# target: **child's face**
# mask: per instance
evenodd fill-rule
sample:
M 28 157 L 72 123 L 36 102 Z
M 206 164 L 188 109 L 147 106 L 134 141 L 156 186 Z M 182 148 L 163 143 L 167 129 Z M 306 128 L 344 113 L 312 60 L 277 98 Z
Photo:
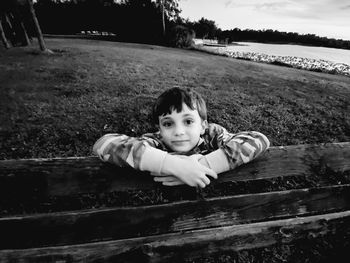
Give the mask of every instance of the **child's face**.
M 176 152 L 187 152 L 193 149 L 197 144 L 201 135 L 203 134 L 207 125 L 207 121 L 201 119 L 197 110 L 192 110 L 188 108 L 186 104 L 183 104 L 181 112 L 172 111 L 170 114 L 159 116 L 159 127 L 160 133 L 162 137 L 163 142 L 171 149 Z

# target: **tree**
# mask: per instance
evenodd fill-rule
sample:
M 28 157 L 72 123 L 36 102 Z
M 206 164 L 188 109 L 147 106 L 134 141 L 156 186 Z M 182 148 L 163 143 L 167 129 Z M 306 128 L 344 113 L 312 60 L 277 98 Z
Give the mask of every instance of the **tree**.
M 0 5 L 1 14 L 3 24 L 6 23 L 9 36 L 11 35 L 16 37 L 12 40 L 14 46 L 19 40 L 22 44 L 26 45 L 30 44 L 29 35 L 28 35 L 26 27 L 29 27 L 30 24 L 33 24 L 38 38 L 39 46 L 42 51 L 50 51 L 46 49 L 46 48 L 41 30 L 34 9 L 32 0 L 1 0 Z M 24 23 L 30 16 L 32 23 Z M 6 39 L 6 31 L 3 26 L 2 29 Z M 4 38 L 2 37 L 4 44 Z
M 39 23 L 35 13 L 32 0 L 27 0 L 27 2 L 29 6 L 29 10 L 31 14 L 34 25 L 36 31 L 39 44 L 40 50 L 43 51 L 48 51 L 45 44 L 44 40 Z
M 7 40 L 5 33 L 3 29 L 1 18 L 0 16 L 0 33 L 2 41 L 6 49 L 10 48 L 10 45 L 8 41 Z
M 163 36 L 165 36 L 166 32 L 166 19 L 172 20 L 170 19 L 176 19 L 181 11 L 179 8 L 178 4 L 178 0 L 154 0 L 151 2 L 155 2 L 156 4 L 160 9 L 161 10 L 162 22 Z
M 13 34 L 11 25 L 9 23 L 7 16 L 7 12 L 9 11 L 11 2 L 6 0 L 4 0 L 0 2 L 0 32 L 2 41 L 4 44 L 5 48 L 10 48 L 11 46 L 7 39 L 6 34 L 7 33 L 8 35 Z
M 162 20 L 163 36 L 165 36 L 165 14 L 164 1 L 166 0 L 160 0 L 161 4 L 160 4 L 161 6 Z
M 207 38 L 212 39 L 216 37 L 217 37 L 218 29 L 214 21 L 206 19 L 204 17 L 199 20 L 199 21 L 194 23 L 193 28 L 195 32 L 197 37 L 202 38 Z
M 11 11 L 11 12 L 8 13 L 8 17 L 11 21 L 14 28 L 16 28 L 15 31 L 16 31 L 18 36 L 18 39 L 24 47 L 30 45 L 30 42 L 26 27 L 25 28 L 24 22 L 24 18 L 25 14 L 22 13 L 24 13 L 22 9 L 21 11 L 21 6 L 15 5 Z
M 10 40 L 12 43 L 12 45 L 16 45 L 20 42 L 21 45 L 29 45 L 30 43 L 29 37 L 24 22 L 25 13 L 24 10 L 23 1 L 19 0 L 2 0 L 0 8 L 2 11 L 2 15 L 3 29 L 6 35 L 10 35 Z

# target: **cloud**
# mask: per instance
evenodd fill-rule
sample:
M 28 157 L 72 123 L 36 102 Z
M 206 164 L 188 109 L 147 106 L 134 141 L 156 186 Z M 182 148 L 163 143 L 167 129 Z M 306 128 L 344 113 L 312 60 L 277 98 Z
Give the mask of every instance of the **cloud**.
M 228 0 L 227 2 L 226 0 L 224 4 L 225 8 L 231 7 L 229 6 L 232 4 L 232 0 Z
M 313 14 L 313 17 L 317 17 L 320 20 L 325 20 L 329 21 L 338 20 L 340 19 L 349 21 L 349 15 L 347 9 L 349 9 L 350 5 L 349 6 L 348 1 L 340 0 L 336 1 L 326 0 L 313 1 L 309 0 L 310 1 L 303 2 L 304 4 L 305 13 L 312 14 Z M 343 8 L 347 6 L 348 8 Z
M 306 19 L 331 21 L 340 19 L 349 21 L 348 9 L 350 9 L 350 6 L 348 0 L 340 0 L 336 1 L 332 0 L 252 0 L 248 1 L 236 0 L 225 0 L 225 8 L 242 9 L 241 11 L 254 12 L 266 15 L 273 15 L 279 17 L 292 17 Z
M 288 2 L 267 2 L 265 3 L 259 3 L 254 6 L 254 9 L 258 10 L 262 10 L 277 11 L 282 10 L 286 8 L 290 5 Z
M 313 16 L 317 16 L 327 14 L 329 15 L 342 13 L 343 15 L 345 9 L 350 9 L 350 6 L 348 0 L 336 0 L 338 1 L 330 0 L 252 0 L 248 1 L 238 0 L 225 0 L 224 5 L 227 8 L 244 8 L 247 10 L 253 10 L 263 12 L 271 12 L 275 13 L 282 12 L 285 16 L 288 12 L 293 15 L 306 16 L 307 14 Z
M 265 15 L 284 16 L 288 16 L 307 17 L 311 15 L 307 11 L 307 6 L 305 6 L 305 2 L 314 2 L 314 0 L 307 0 L 303 1 L 297 0 L 252 0 L 248 1 L 236 0 L 229 0 L 225 2 L 225 6 L 229 8 L 236 9 L 241 9 L 241 12 L 253 12 Z
M 332 36 L 336 34 L 345 39 L 349 39 L 350 25 L 350 18 L 349 14 L 350 4 L 349 0 L 253 0 L 180 0 L 179 4 L 182 8 L 184 17 L 188 17 L 193 20 L 198 20 L 203 17 L 213 20 L 223 29 L 231 29 L 235 27 L 242 28 L 262 29 L 269 28 L 283 31 L 307 33 L 315 33 L 319 35 Z

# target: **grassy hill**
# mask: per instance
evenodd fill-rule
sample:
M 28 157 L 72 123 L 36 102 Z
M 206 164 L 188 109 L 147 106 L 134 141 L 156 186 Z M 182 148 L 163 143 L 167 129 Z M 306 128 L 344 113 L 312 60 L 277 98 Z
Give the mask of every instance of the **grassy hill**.
M 48 47 L 56 53 L 51 55 L 38 54 L 36 46 L 6 50 L 0 46 L 0 159 L 91 155 L 92 144 L 103 134 L 114 132 L 136 135 L 155 130 L 150 121 L 150 113 L 153 100 L 165 89 L 175 86 L 192 87 L 202 94 L 207 101 L 209 112 L 209 121 L 219 123 L 232 132 L 247 130 L 261 131 L 269 137 L 273 145 L 283 145 L 350 141 L 350 77 L 325 74 L 217 56 L 190 50 L 175 49 L 157 46 L 79 39 L 59 39 L 51 38 L 46 40 Z
M 350 77 L 326 74 L 217 56 L 190 50 L 174 49 L 156 46 L 90 40 L 50 38 L 46 40 L 48 47 L 54 51 L 53 55 L 39 54 L 36 46 L 6 50 L 0 46 L 0 159 L 91 155 L 92 144 L 105 133 L 118 132 L 136 136 L 156 129 L 152 126 L 150 114 L 153 101 L 164 89 L 175 86 L 193 87 L 203 95 L 208 102 L 209 121 L 219 123 L 232 132 L 247 130 L 257 130 L 266 134 L 274 145 L 283 145 L 350 141 Z M 228 254 L 224 252 L 195 262 L 325 262 L 331 258 L 339 262 L 348 247 L 348 234 L 335 238 L 331 237 L 298 241 L 291 244 L 283 244 Z M 78 203 L 57 199 L 45 204 L 46 209 L 62 209 L 64 203 L 68 206 L 80 205 L 85 208 L 111 206 L 122 203 L 165 201 L 156 193 L 135 192 L 127 196 L 116 193 L 96 195 L 81 195 Z M 283 188 L 285 182 L 279 179 L 259 185 L 259 190 Z M 231 186 L 238 193 L 249 190 L 249 184 L 238 183 Z M 303 179 L 295 180 L 285 181 L 292 187 L 303 186 Z

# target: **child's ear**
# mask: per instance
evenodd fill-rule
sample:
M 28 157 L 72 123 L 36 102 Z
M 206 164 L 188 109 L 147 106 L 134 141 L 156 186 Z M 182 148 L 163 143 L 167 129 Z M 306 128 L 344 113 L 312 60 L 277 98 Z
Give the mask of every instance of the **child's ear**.
M 202 136 L 204 134 L 206 129 L 208 126 L 208 121 L 207 120 L 203 120 L 201 124 L 202 128 L 201 133 Z

